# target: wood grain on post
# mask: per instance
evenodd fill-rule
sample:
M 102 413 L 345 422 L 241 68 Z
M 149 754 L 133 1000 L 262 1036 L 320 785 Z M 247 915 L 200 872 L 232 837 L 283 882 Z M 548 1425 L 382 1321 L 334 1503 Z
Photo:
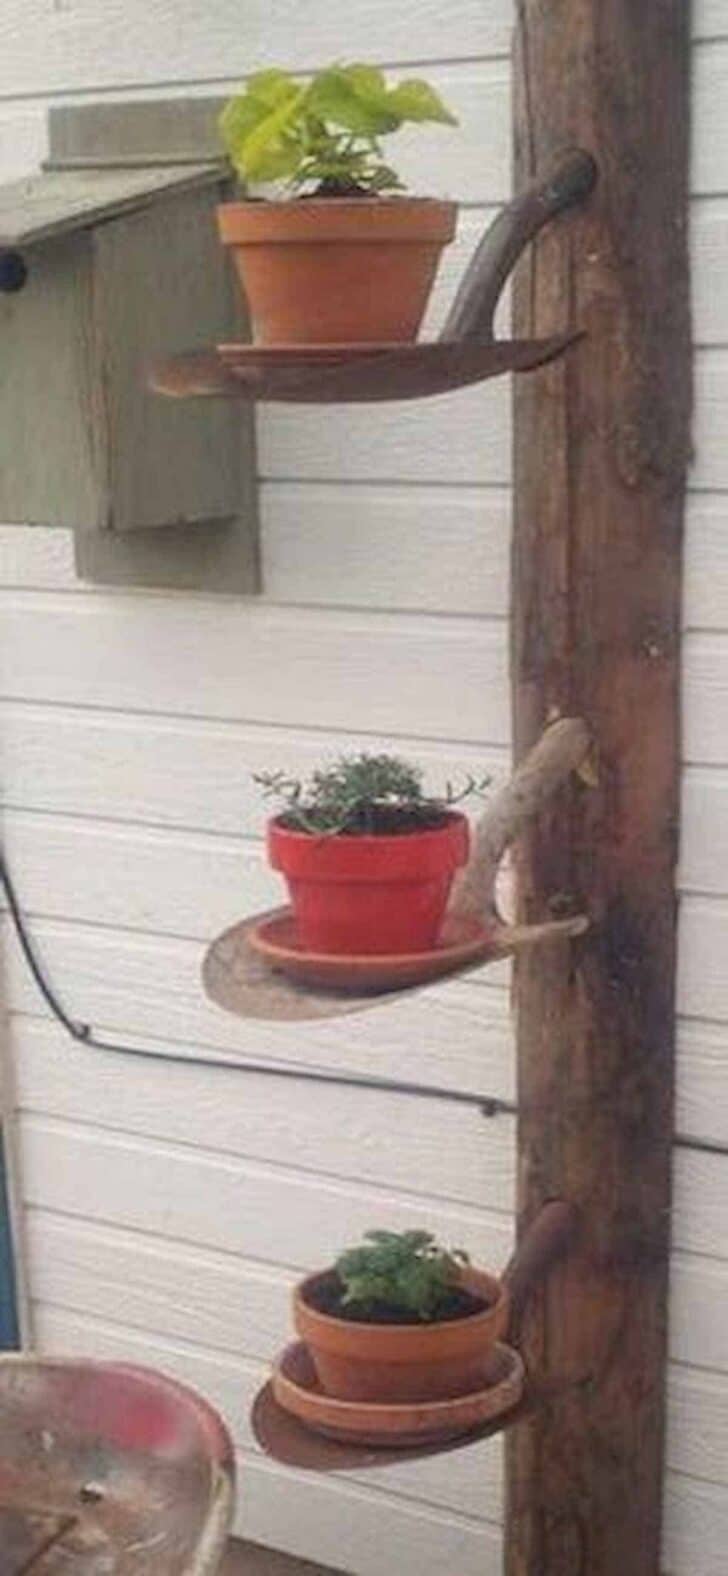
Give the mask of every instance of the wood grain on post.
M 556 1272 L 526 1318 L 523 1348 L 535 1384 L 565 1380 L 563 1396 L 508 1436 L 507 1576 L 658 1576 L 663 1468 L 673 1085 L 681 551 L 691 405 L 687 203 L 689 5 L 682 1 L 518 0 L 515 164 L 519 188 L 570 144 L 591 150 L 599 167 L 598 187 L 583 212 L 565 218 L 541 237 L 519 274 L 515 294 L 515 333 L 531 337 L 581 327 L 589 337 L 563 362 L 519 381 L 515 393 L 515 495 L 513 678 L 516 749 L 520 758 L 554 711 L 582 716 L 597 743 L 598 781 L 563 789 L 524 838 L 520 864 L 521 919 L 542 913 L 547 895 L 557 893 L 593 917 L 587 936 L 523 953 L 517 963 L 519 1087 L 519 1221 L 521 1230 L 549 1196 L 572 1200 L 580 1209 L 582 1232 L 576 1252 Z

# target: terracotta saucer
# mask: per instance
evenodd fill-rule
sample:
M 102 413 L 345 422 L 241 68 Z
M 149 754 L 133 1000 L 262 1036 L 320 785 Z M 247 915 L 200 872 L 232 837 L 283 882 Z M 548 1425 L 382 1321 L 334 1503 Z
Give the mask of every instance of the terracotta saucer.
M 398 989 L 436 979 L 490 955 L 494 945 L 492 933 L 480 920 L 472 918 L 447 918 L 434 949 L 425 952 L 388 955 L 362 955 L 356 956 L 312 953 L 304 950 L 298 941 L 292 911 L 287 909 L 264 918 L 248 932 L 248 945 L 271 968 L 298 982 L 331 990 L 379 993 Z
M 315 1432 L 331 1439 L 387 1449 L 447 1441 L 474 1432 L 485 1423 L 511 1411 L 521 1401 L 525 1377 L 522 1359 L 514 1349 L 504 1344 L 497 1344 L 483 1361 L 483 1388 L 445 1401 L 394 1404 L 344 1401 L 329 1397 L 321 1390 L 306 1345 L 298 1341 L 286 1348 L 274 1368 L 272 1380 L 273 1395 L 279 1406 Z

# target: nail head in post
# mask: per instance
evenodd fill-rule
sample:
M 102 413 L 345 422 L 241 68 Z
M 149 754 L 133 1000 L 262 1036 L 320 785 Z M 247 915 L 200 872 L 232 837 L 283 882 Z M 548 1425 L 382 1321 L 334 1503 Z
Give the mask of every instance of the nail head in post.
M 19 292 L 26 284 L 28 277 L 28 267 L 22 255 L 17 251 L 6 249 L 0 249 L 0 292 L 9 294 Z

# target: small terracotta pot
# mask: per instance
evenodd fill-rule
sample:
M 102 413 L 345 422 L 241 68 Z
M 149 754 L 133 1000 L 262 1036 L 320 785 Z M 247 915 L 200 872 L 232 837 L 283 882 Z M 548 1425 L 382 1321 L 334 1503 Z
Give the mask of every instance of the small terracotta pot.
M 455 870 L 468 861 L 469 827 L 466 816 L 450 811 L 439 828 L 392 835 L 361 836 L 345 835 L 320 836 L 289 829 L 276 817 L 268 825 L 268 852 L 271 866 L 284 874 L 292 902 L 300 945 L 310 952 L 353 956 L 402 954 L 429 950 L 437 943 Z
M 307 1346 L 325 1394 L 342 1400 L 394 1402 L 441 1400 L 465 1395 L 482 1387 L 485 1361 L 506 1328 L 509 1315 L 509 1296 L 501 1281 L 485 1272 L 466 1268 L 461 1277 L 464 1288 L 483 1300 L 483 1311 L 454 1320 L 419 1324 L 382 1324 L 348 1321 L 319 1311 L 312 1302 L 316 1289 L 334 1273 L 331 1269 L 309 1277 L 298 1286 L 294 1294 L 294 1321 L 297 1332 Z
M 239 279 L 249 307 L 254 341 L 263 344 L 398 342 L 415 340 L 433 283 L 441 251 L 454 235 L 457 209 L 455 203 L 413 198 L 317 198 L 280 202 L 233 202 L 218 207 L 219 236 L 231 248 Z

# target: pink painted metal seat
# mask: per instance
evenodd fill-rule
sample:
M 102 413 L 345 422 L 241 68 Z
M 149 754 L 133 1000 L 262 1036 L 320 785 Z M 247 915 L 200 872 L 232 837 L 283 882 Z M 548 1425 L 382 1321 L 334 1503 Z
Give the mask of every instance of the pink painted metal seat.
M 150 1370 L 123 1365 L 7 1355 L 0 1356 L 0 1576 L 214 1576 L 225 1546 L 234 1500 L 233 1448 L 224 1425 L 213 1409 L 193 1392 Z

